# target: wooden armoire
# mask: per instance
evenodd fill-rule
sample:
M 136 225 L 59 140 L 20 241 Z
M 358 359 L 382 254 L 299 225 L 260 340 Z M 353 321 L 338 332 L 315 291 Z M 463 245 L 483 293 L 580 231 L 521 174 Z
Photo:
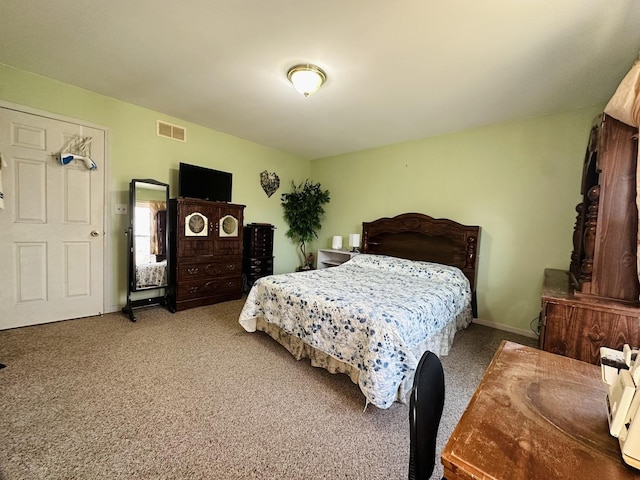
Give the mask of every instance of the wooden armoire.
M 603 113 L 592 126 L 584 163 L 581 184 L 582 201 L 576 206 L 577 215 L 573 238 L 573 248 L 568 271 L 546 269 L 542 295 L 542 308 L 540 326 L 540 345 L 542 349 L 595 364 L 599 363 L 601 346 L 619 349 L 626 343 L 636 347 L 640 347 L 640 286 L 637 266 L 638 210 L 636 204 L 636 178 L 638 143 L 637 129 Z
M 243 213 L 245 206 L 221 202 L 217 202 L 188 198 L 179 198 L 169 200 L 170 267 L 168 304 L 177 311 L 189 308 L 242 298 Z

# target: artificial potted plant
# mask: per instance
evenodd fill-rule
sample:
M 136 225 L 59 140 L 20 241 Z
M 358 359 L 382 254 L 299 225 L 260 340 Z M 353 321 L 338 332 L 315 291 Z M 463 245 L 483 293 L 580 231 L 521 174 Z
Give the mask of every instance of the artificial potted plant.
M 299 243 L 300 251 L 302 255 L 302 266 L 297 270 L 308 270 L 312 268 L 313 260 L 313 254 L 306 255 L 306 243 L 317 237 L 317 233 L 320 228 L 324 210 L 323 205 L 330 201 L 330 194 L 328 190 L 322 190 L 320 183 L 313 183 L 308 179 L 303 183 L 297 185 L 292 180 L 292 192 L 281 194 L 281 201 L 284 211 L 284 217 L 289 227 L 286 236 Z

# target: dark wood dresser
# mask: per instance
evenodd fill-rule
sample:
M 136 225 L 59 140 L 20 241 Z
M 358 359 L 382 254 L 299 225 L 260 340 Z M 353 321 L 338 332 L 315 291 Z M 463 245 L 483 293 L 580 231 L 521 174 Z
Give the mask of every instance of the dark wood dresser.
M 252 223 L 244 226 L 243 271 L 243 287 L 247 292 L 256 280 L 262 277 L 273 274 L 273 250 L 274 226 L 270 224 L 260 223 Z
M 635 306 L 616 301 L 609 301 L 576 295 L 571 285 L 569 272 L 564 270 L 546 269 L 542 294 L 542 326 L 540 345 L 542 349 L 597 365 L 600 363 L 600 347 L 604 346 L 621 350 L 625 343 L 635 346 L 640 346 L 640 310 Z
M 187 198 L 179 198 L 169 200 L 169 226 L 170 242 L 169 303 L 176 311 L 240 298 L 242 294 L 242 272 L 243 218 L 244 205 L 216 202 Z
M 603 114 L 592 127 L 584 163 L 581 188 L 582 200 L 576 207 L 577 215 L 573 238 L 573 249 L 568 271 L 546 270 L 542 296 L 542 304 L 540 345 L 542 349 L 595 364 L 599 364 L 599 350 L 601 346 L 619 349 L 626 343 L 636 347 L 640 347 L 640 284 L 638 280 L 637 258 L 638 212 L 636 204 L 636 178 L 638 143 L 637 129 Z

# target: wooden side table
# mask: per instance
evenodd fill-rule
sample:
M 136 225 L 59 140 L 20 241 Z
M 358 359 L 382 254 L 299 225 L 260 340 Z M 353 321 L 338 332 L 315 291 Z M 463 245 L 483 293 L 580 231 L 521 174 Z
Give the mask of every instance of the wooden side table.
M 606 403 L 607 385 L 602 381 L 600 367 L 511 342 L 502 342 L 441 456 L 446 480 L 467 480 L 490 479 L 494 480 L 569 479 L 591 480 L 614 479 L 619 480 L 640 479 L 640 471 L 628 467 L 622 460 L 618 440 L 609 434 Z

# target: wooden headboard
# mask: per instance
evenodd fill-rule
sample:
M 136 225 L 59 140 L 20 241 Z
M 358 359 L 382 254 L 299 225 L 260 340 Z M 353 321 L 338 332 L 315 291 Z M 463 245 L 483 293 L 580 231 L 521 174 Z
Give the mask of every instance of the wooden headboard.
M 427 215 L 418 213 L 406 213 L 390 218 L 382 218 L 369 222 L 363 222 L 363 253 L 386 255 L 408 259 L 433 262 L 457 267 L 466 275 L 470 282 L 472 292 L 476 291 L 477 270 L 480 226 L 467 226 L 448 219 L 435 219 Z

